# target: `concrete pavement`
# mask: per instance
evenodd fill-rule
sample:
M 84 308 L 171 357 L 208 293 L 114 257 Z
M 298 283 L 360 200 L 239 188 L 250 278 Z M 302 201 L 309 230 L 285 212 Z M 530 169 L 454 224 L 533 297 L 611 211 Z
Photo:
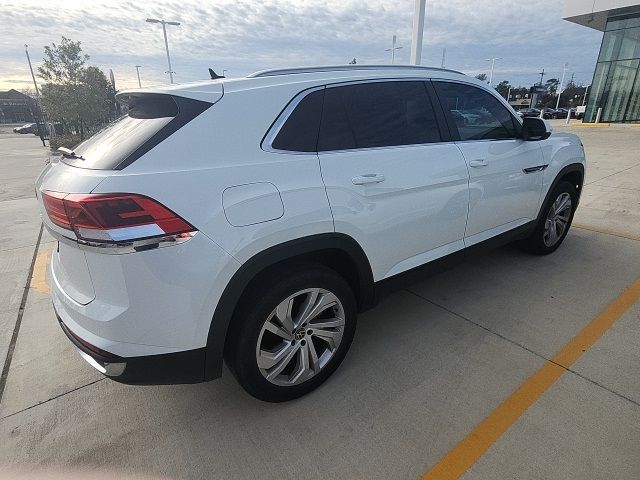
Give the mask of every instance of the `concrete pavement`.
M 180 478 L 417 478 L 423 475 L 594 319 L 640 275 L 640 218 L 640 159 L 632 145 L 640 145 L 640 129 L 618 126 L 594 129 L 558 126 L 580 134 L 589 154 L 589 173 L 576 220 L 582 227 L 572 229 L 565 243 L 553 256 L 533 257 L 507 246 L 387 297 L 377 308 L 361 316 L 352 349 L 338 372 L 321 389 L 297 401 L 276 405 L 259 402 L 246 395 L 227 371 L 219 381 L 199 385 L 148 387 L 125 386 L 102 378 L 79 358 L 55 322 L 39 266 L 32 280 L 0 410 L 0 463 L 14 467 L 90 467 Z M 504 478 L 625 479 L 640 477 L 640 381 L 636 371 L 640 362 L 640 305 L 636 303 L 504 432 L 470 468 L 464 479 Z M 39 249 L 39 264 L 46 264 L 47 253 L 53 246 L 45 241 Z M 20 247 L 28 261 L 33 244 Z M 37 233 L 37 219 L 24 229 Z M 15 261 L 17 273 L 26 264 Z M 8 231 L 7 238 L 21 237 Z

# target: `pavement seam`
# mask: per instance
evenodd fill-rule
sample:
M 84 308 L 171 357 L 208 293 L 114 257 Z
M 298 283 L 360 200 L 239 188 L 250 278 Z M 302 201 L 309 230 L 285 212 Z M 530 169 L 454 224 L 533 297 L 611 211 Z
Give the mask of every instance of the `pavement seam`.
M 24 313 L 34 269 L 39 247 L 43 232 L 43 224 L 40 224 L 40 228 L 37 240 L 35 246 L 22 297 L 16 320 L 3 367 L 2 372 L 0 375 L 0 404 L 2 400 L 15 347 L 22 320 Z
M 552 358 L 549 358 L 542 354 L 485 326 L 470 319 L 411 290 L 406 289 L 406 291 L 427 302 L 446 311 L 451 314 L 508 342 L 528 352 L 545 361 L 558 366 L 584 380 L 620 398 L 640 407 L 640 402 L 639 402 L 604 385 L 574 370 L 554 361 Z
M 596 183 L 613 176 L 626 171 L 637 167 L 640 166 L 640 164 L 637 164 L 630 167 L 623 169 L 619 171 L 593 181 L 585 183 L 584 186 L 597 184 Z M 616 187 L 611 187 L 614 188 Z
M 0 421 L 1 421 L 19 414 L 57 399 L 86 387 L 93 385 L 107 379 L 104 377 L 84 385 L 82 385 L 71 390 L 62 393 L 43 401 L 27 407 L 21 410 L 12 413 L 2 417 L 0 417 Z

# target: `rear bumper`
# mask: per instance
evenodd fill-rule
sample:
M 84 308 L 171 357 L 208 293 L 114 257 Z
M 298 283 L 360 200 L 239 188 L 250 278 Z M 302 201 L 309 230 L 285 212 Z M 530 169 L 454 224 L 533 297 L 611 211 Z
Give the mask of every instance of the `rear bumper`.
M 58 321 L 63 331 L 78 350 L 83 359 L 102 374 L 120 383 L 140 385 L 176 384 L 197 383 L 205 381 L 205 356 L 206 348 L 202 348 L 165 354 L 130 357 L 117 356 L 93 346 L 74 333 L 65 324 L 56 312 Z

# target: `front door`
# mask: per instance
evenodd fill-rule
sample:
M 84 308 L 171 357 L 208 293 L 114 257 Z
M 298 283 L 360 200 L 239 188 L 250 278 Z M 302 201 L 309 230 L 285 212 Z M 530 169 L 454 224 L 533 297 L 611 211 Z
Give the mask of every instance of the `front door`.
M 544 164 L 542 151 L 539 142 L 527 142 L 519 137 L 519 124 L 505 105 L 491 93 L 477 86 L 457 82 L 439 81 L 433 83 L 456 139 L 456 144 L 466 160 L 470 173 L 469 192 L 470 197 L 469 215 L 465 236 L 465 245 L 471 245 L 512 229 L 535 219 L 537 215 L 542 187 Z

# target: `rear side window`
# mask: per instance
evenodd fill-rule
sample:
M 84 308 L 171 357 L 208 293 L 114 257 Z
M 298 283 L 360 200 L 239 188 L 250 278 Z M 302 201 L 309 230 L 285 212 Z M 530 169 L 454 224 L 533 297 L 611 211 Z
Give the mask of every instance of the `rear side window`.
M 419 144 L 439 142 L 441 138 L 434 111 L 423 82 L 417 81 L 391 81 L 366 83 L 336 87 L 326 89 L 318 146 L 318 151 L 324 151 Z
M 73 150 L 77 158 L 63 158 L 64 162 L 77 167 L 103 170 L 118 169 L 130 164 L 210 106 L 211 103 L 168 95 L 144 93 L 146 94 L 134 94 L 118 100 L 126 104 L 127 114 L 76 146 Z
M 281 150 L 303 152 L 317 152 L 317 142 L 322 110 L 324 89 L 309 93 L 298 104 L 282 126 L 271 145 L 273 148 Z
M 480 88 L 474 86 L 449 82 L 434 82 L 438 96 L 446 113 L 450 115 L 450 121 L 456 128 L 462 141 L 470 140 L 507 139 L 516 138 L 516 129 L 512 115 L 506 107 L 494 96 Z

